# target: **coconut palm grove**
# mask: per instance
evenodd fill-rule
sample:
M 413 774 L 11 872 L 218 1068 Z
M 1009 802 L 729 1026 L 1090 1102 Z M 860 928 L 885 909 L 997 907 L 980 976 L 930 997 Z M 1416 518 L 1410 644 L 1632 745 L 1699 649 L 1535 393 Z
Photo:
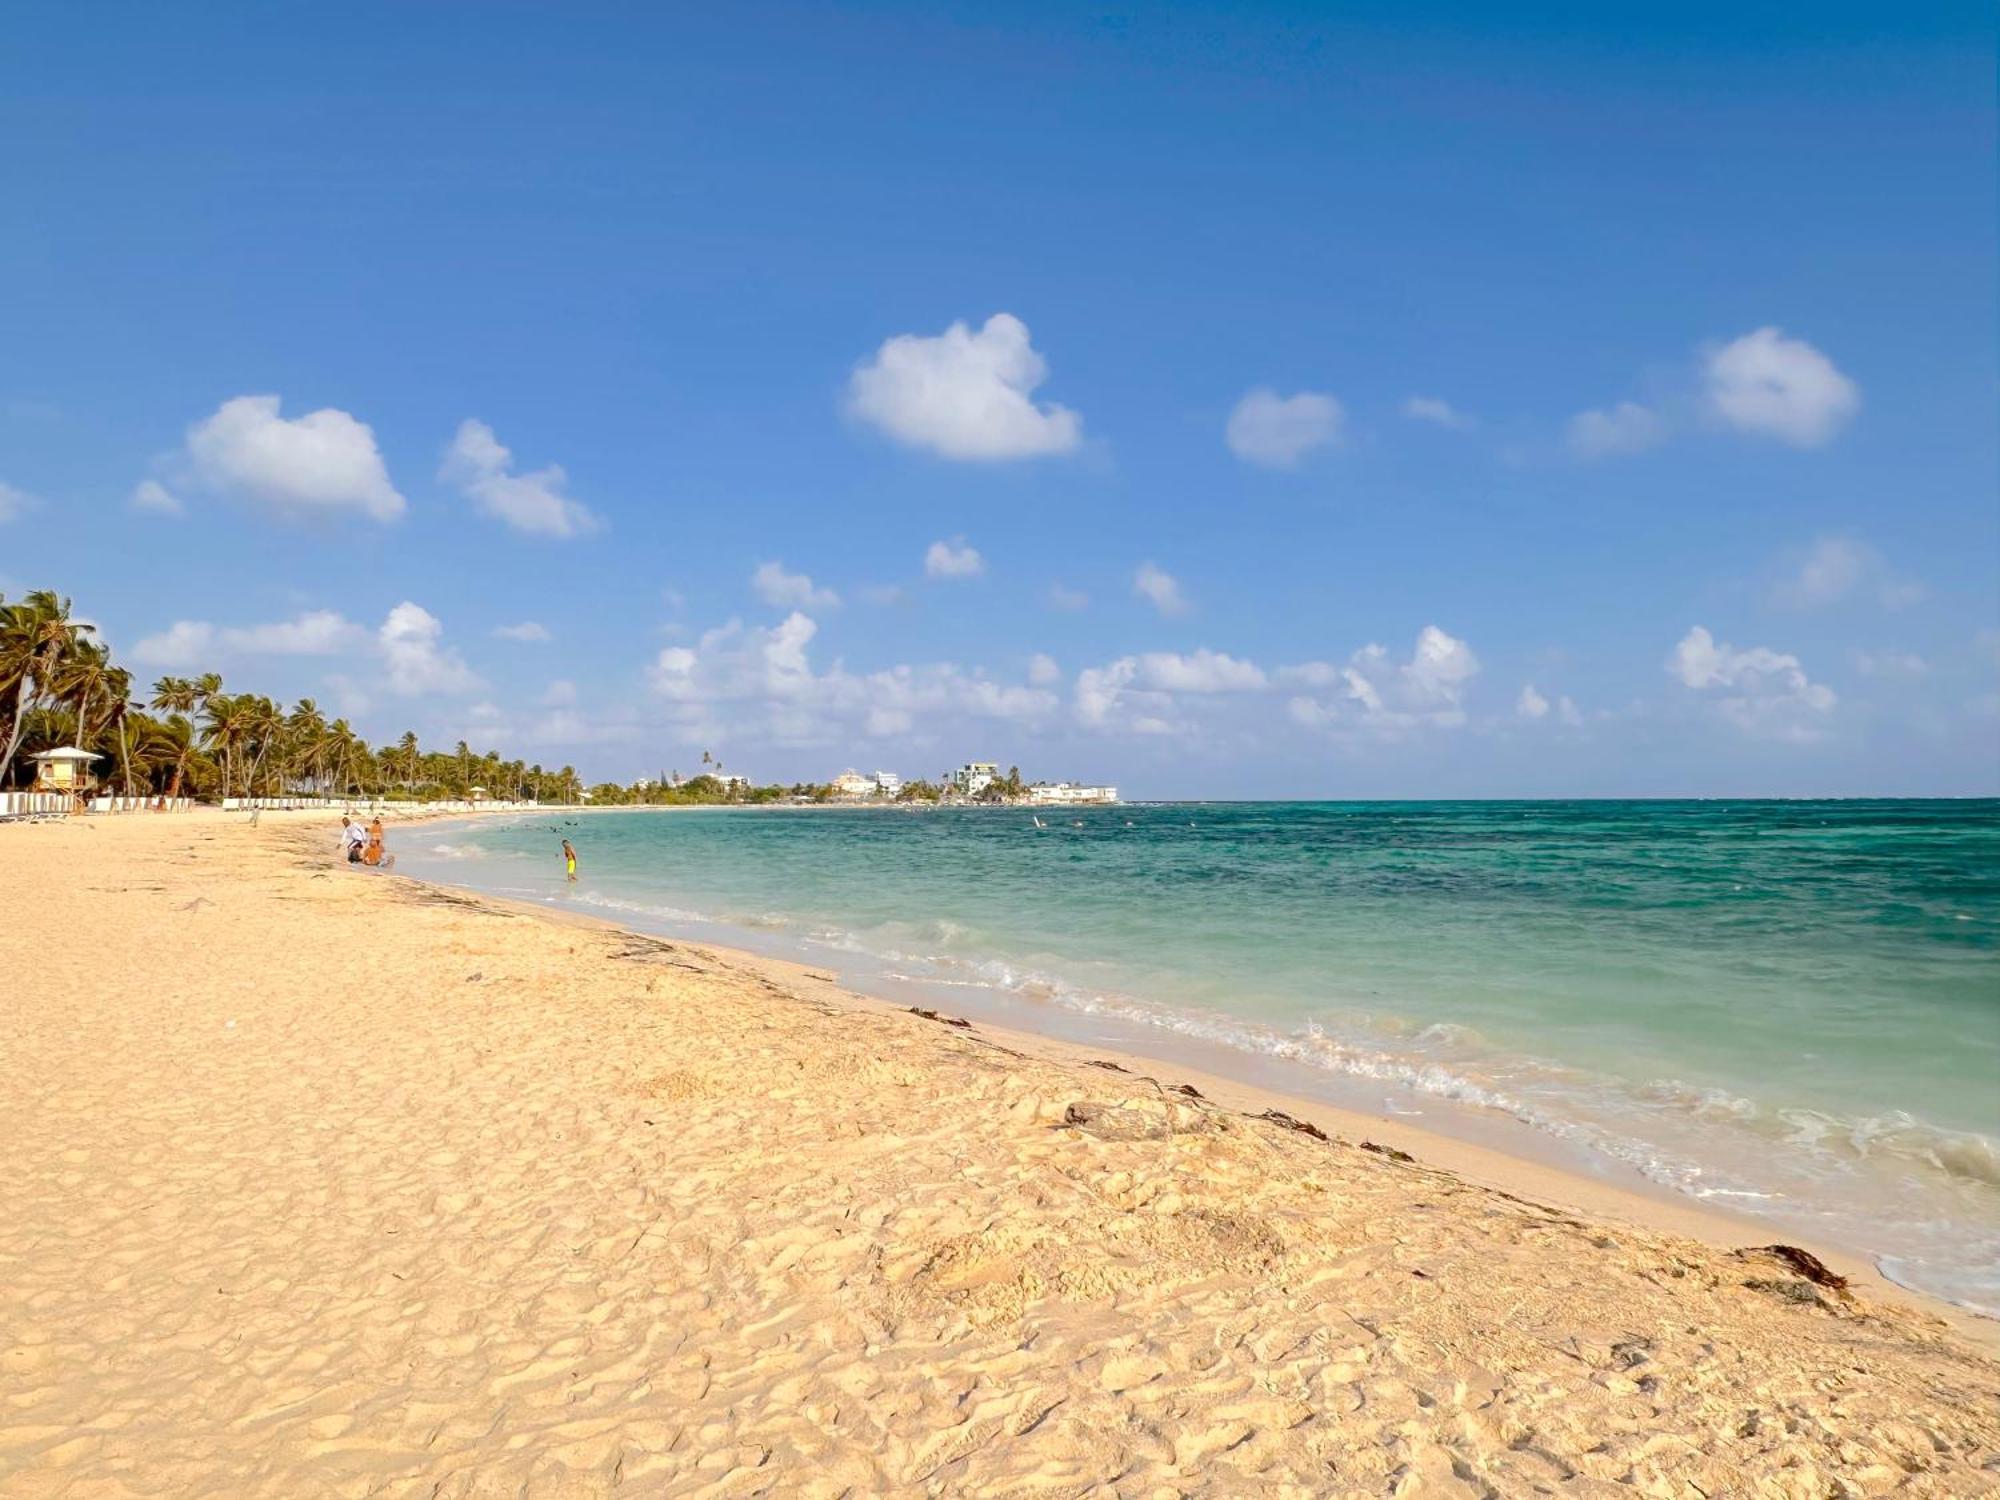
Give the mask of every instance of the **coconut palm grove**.
M 370 746 L 343 717 L 329 717 L 311 697 L 287 706 L 260 693 L 231 693 L 217 673 L 160 677 L 147 686 L 117 662 L 92 623 L 76 614 L 71 598 L 37 589 L 11 601 L 0 595 L 0 792 L 27 783 L 34 754 L 69 744 L 97 754 L 97 780 L 122 796 L 212 799 L 306 794 L 426 801 L 467 798 L 478 788 L 497 798 L 565 802 L 580 801 L 585 788 L 573 766 L 549 769 L 458 743 L 449 750 L 425 750 L 411 731 L 390 744 Z

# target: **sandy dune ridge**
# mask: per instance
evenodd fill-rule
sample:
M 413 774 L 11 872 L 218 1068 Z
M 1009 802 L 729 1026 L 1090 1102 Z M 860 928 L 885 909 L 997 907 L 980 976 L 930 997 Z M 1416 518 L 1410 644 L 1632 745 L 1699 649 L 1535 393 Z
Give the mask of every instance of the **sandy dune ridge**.
M 2000 1363 L 1936 1317 L 1813 1284 L 1788 1264 L 1571 1212 L 1173 1090 L 1174 1078 L 1032 1057 L 1006 1039 L 888 1010 L 805 972 L 528 914 L 336 865 L 328 828 L 194 816 L 0 829 L 0 878 L 16 896 L 1 943 L 7 998 L 0 1077 L 0 1496 L 1195 1495 L 2000 1495 Z

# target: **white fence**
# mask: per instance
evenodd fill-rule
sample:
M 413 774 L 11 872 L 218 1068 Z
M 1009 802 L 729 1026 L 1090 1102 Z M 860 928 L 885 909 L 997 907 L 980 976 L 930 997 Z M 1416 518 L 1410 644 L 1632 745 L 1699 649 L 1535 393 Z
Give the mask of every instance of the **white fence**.
M 221 803 L 224 811 L 323 810 L 329 813 L 400 815 L 486 811 L 538 811 L 542 805 L 532 801 L 462 800 L 419 802 L 365 798 L 344 799 L 303 797 L 231 797 Z M 58 792 L 17 791 L 0 793 L 0 819 L 64 816 L 81 809 L 95 815 L 187 811 L 199 805 L 189 798 L 96 796 L 80 803 L 69 794 Z
M 329 812 L 407 815 L 447 812 L 495 811 L 537 811 L 542 805 L 532 801 L 480 800 L 443 800 L 422 802 L 379 798 L 260 797 L 253 798 L 232 797 L 224 800 L 222 806 L 225 811 L 290 810 L 324 810 Z
M 100 796 L 90 799 L 86 807 L 90 813 L 123 813 L 152 811 L 173 812 L 186 811 L 195 804 L 188 798 Z
M 67 794 L 40 792 L 0 792 L 0 818 L 58 815 L 66 814 L 71 808 L 71 799 Z

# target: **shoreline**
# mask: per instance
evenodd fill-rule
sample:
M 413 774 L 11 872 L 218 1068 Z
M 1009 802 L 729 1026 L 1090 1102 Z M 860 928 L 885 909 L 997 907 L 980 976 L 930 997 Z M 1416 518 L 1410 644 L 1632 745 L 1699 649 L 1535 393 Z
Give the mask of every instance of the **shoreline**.
M 1432 1107 L 1460 1129 L 1439 1128 L 1292 1090 L 1242 1075 L 1284 1072 L 1276 1060 L 1238 1055 L 1219 1045 L 1181 1038 L 1178 1045 L 1146 1046 L 1151 1037 L 1088 1043 L 975 1014 L 969 1027 L 1022 1053 L 1072 1066 L 1095 1066 L 1108 1061 L 1138 1078 L 1162 1072 L 1195 1084 L 1205 1096 L 1253 1116 L 1273 1110 L 1320 1126 L 1335 1136 L 1387 1146 L 1484 1188 L 1554 1201 L 1569 1211 L 1690 1238 L 1725 1251 L 1778 1241 L 1798 1244 L 1871 1295 L 1941 1318 L 1974 1343 L 2000 1354 L 2000 1319 L 1889 1278 L 1867 1252 L 1798 1232 L 1755 1215 L 1697 1201 L 1612 1160 L 1590 1157 L 1599 1174 L 1561 1160 L 1565 1153 L 1588 1157 L 1588 1150 L 1542 1136 L 1533 1126 L 1473 1105 L 1443 1101 Z M 911 998 L 928 1008 L 951 1005 L 951 996 L 910 980 L 903 1000 L 853 987 L 826 965 L 676 931 L 670 940 L 703 952 L 720 964 L 833 986 L 858 1015 L 909 1014 Z M 525 915 L 658 941 L 662 935 L 612 917 L 529 899 L 501 895 L 430 873 L 418 876 L 397 870 L 395 876 Z M 433 820 L 445 824 L 484 816 L 452 813 Z M 602 812 L 695 810 L 663 806 L 654 809 L 604 808 Z M 718 920 L 714 924 L 740 937 L 750 936 Z
M 2000 1495 L 2000 1362 L 1979 1330 L 1867 1282 L 1843 1291 L 1810 1260 L 1677 1217 L 1385 1122 L 986 1024 L 964 1029 L 837 986 L 822 971 L 344 865 L 324 814 L 85 820 L 0 830 L 0 876 L 33 897 L 15 1031 L 0 1058 L 0 1120 L 18 1164 L 0 1183 L 1 1496 L 746 1493 L 1506 1494 L 1619 1488 L 1661 1493 Z

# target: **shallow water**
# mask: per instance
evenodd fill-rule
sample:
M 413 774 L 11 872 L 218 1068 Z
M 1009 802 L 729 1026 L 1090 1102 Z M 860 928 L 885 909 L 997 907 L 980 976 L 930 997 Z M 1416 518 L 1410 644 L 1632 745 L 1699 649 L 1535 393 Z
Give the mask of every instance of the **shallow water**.
M 1027 810 L 710 810 L 597 814 L 568 828 L 560 814 L 411 831 L 400 839 L 403 870 L 519 897 L 571 900 L 627 923 L 683 932 L 714 923 L 853 973 L 980 988 L 1024 1003 L 1309 1068 L 1403 1114 L 1464 1106 L 1503 1114 L 1672 1189 L 1871 1254 L 1898 1281 L 2000 1315 L 2000 801 L 1705 802 L 1173 804 L 1046 813 L 1038 830 Z M 584 878 L 565 890 L 557 837 L 577 842 Z

